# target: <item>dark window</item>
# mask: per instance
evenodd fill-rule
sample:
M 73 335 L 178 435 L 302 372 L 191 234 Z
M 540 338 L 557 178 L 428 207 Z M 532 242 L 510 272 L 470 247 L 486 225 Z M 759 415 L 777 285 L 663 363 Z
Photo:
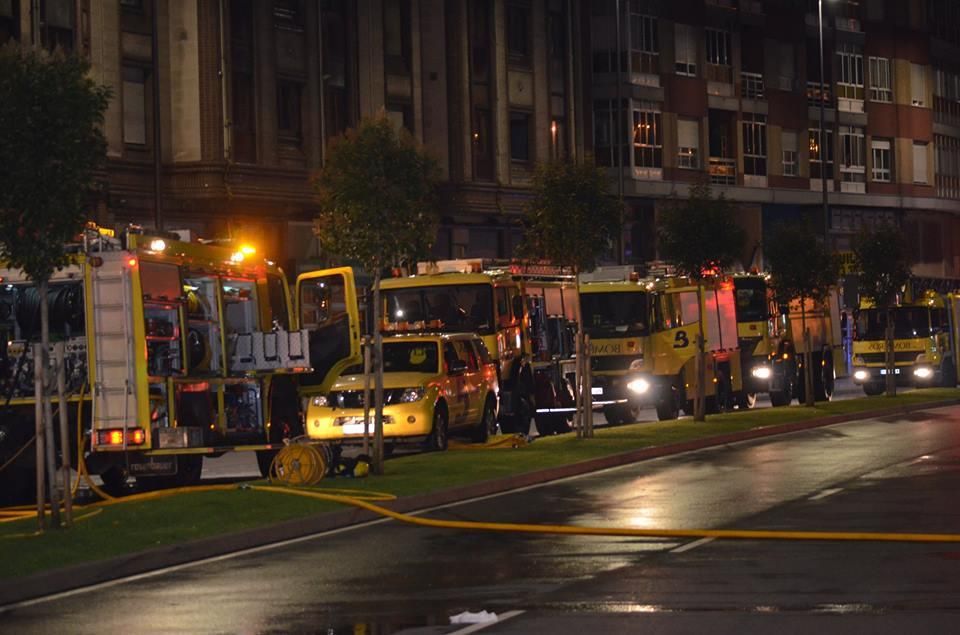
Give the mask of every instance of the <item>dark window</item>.
M 396 74 L 405 75 L 411 73 L 411 49 L 410 38 L 411 24 L 410 5 L 408 0 L 385 0 L 383 7 L 384 33 L 384 60 L 387 74 Z
M 271 319 L 270 324 L 265 326 L 275 329 L 279 328 L 285 330 L 289 330 L 289 316 L 284 283 L 283 279 L 277 275 L 268 275 L 267 278 L 269 305 Z
M 324 89 L 324 114 L 327 137 L 331 137 L 345 132 L 350 125 L 349 91 L 351 87 L 349 69 L 351 57 L 350 19 L 348 7 L 353 5 L 342 0 L 325 0 L 322 7 L 323 37 L 323 55 L 321 61 L 323 65 Z
M 516 4 L 508 4 L 506 8 L 507 47 L 510 61 L 523 65 L 530 65 L 530 50 L 529 46 L 530 36 L 530 7 Z
M 628 335 L 648 335 L 648 297 L 646 292 L 610 292 L 608 293 L 587 293 L 580 296 L 581 310 L 587 334 L 597 337 L 620 337 Z
M 469 26 L 471 70 L 474 81 L 482 81 L 488 79 L 490 63 L 490 3 L 485 0 L 473 0 L 470 4 L 470 22 Z
M 16 40 L 19 36 L 19 7 L 18 0 L 0 0 L 0 46 L 11 40 Z
M 74 48 L 75 7 L 73 0 L 42 0 L 41 7 L 41 37 L 43 46 L 49 50 L 60 48 L 67 52 L 71 52 Z
M 148 135 L 147 107 L 148 81 L 149 71 L 141 67 L 125 65 L 122 69 L 123 138 L 125 143 L 134 145 L 143 146 L 147 145 Z
M 483 179 L 488 180 L 493 179 L 493 143 L 491 121 L 491 114 L 489 110 L 477 108 L 473 112 L 474 117 L 472 134 L 473 160 L 473 175 L 475 179 Z
M 386 108 L 386 114 L 398 131 L 402 128 L 411 133 L 414 131 L 413 124 L 413 110 L 410 104 L 387 103 Z
M 510 156 L 512 161 L 521 162 L 527 162 L 531 161 L 531 142 L 530 138 L 531 132 L 530 123 L 531 115 L 527 113 L 510 112 Z
M 231 66 L 231 127 L 234 161 L 252 163 L 256 161 L 256 131 L 254 77 L 254 44 L 252 0 L 234 0 L 230 4 L 230 44 Z
M 273 15 L 274 13 L 274 24 L 277 29 L 303 33 L 305 20 L 304 9 L 302 0 L 274 0 Z
M 302 96 L 303 88 L 301 83 L 289 80 L 279 80 L 277 84 L 277 99 L 278 133 L 281 140 L 298 146 L 302 143 Z

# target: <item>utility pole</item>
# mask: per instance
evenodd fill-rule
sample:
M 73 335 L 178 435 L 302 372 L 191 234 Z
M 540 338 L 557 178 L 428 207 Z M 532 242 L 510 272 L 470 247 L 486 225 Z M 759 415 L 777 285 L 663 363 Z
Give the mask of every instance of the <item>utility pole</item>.
M 162 159 L 161 142 L 160 82 L 159 37 L 159 0 L 154 0 L 152 8 L 152 37 L 151 50 L 153 66 L 152 80 L 153 124 L 153 154 L 154 220 L 155 228 L 159 231 L 163 230 L 162 207 L 161 178 Z
M 624 216 L 623 205 L 624 185 L 623 146 L 627 132 L 625 124 L 626 118 L 623 106 L 622 46 L 621 33 L 621 13 L 620 0 L 615 0 L 616 58 L 616 92 L 617 106 L 615 110 L 617 119 L 614 126 L 617 140 L 616 146 L 617 158 L 618 200 L 620 204 L 620 228 L 617 243 L 617 263 L 623 265 L 624 261 L 625 242 L 624 237 Z
M 821 170 L 822 200 L 822 210 L 824 227 L 823 238 L 825 247 L 829 250 L 829 235 L 830 219 L 828 205 L 827 182 L 826 175 L 827 163 L 826 159 L 827 153 L 825 127 L 825 88 L 824 65 L 823 22 L 823 0 L 818 0 L 819 59 L 820 69 L 819 130 L 820 143 L 819 154 Z

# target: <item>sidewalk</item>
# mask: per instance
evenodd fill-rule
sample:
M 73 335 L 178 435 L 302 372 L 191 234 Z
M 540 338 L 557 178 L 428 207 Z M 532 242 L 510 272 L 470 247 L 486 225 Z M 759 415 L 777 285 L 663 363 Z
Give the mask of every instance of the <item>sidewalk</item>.
M 0 580 L 0 607 L 13 603 L 206 558 L 214 557 L 358 524 L 380 518 L 372 512 L 351 508 L 243 531 L 214 536 L 185 543 L 164 546 L 105 560 L 90 562 L 42 572 L 18 579 Z M 943 407 L 960 405 L 960 399 L 947 399 L 928 403 L 890 407 L 861 413 L 833 415 L 800 422 L 781 424 L 700 438 L 682 442 L 643 448 L 508 477 L 489 480 L 443 490 L 403 497 L 382 505 L 401 512 L 410 512 L 503 492 L 639 461 L 748 440 L 773 436 L 855 420 L 869 419 Z

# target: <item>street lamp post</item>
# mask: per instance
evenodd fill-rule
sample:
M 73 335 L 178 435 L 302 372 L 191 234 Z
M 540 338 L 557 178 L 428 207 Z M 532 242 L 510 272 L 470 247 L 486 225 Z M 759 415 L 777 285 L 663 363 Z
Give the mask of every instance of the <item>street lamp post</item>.
M 821 170 L 822 200 L 822 210 L 824 226 L 824 245 L 829 249 L 829 238 L 828 238 L 830 222 L 828 203 L 826 172 L 827 163 L 826 158 L 825 109 L 824 49 L 823 42 L 823 0 L 818 0 L 819 60 L 820 67 L 819 122 L 819 154 Z

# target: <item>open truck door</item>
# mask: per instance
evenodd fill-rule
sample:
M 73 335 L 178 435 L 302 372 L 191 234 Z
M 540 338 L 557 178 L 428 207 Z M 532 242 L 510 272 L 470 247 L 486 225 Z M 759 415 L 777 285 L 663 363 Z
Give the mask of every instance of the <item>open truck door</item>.
M 360 346 L 361 318 L 353 269 L 348 266 L 305 273 L 298 276 L 296 283 L 296 302 L 300 328 L 307 331 L 312 372 L 300 375 L 300 387 L 302 396 L 325 392 L 346 368 L 362 362 Z

